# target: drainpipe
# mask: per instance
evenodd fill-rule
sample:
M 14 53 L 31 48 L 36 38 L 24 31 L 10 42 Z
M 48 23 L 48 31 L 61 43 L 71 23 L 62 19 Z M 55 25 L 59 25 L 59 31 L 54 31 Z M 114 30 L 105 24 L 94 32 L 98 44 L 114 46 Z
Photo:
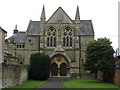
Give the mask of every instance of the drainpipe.
M 81 63 L 80 60 L 81 62 L 81 34 L 79 37 L 79 56 L 80 54 L 79 59 L 79 78 L 81 78 L 81 65 L 80 67 Z
M 38 49 L 38 53 L 40 53 L 40 35 L 38 36 L 39 40 Z

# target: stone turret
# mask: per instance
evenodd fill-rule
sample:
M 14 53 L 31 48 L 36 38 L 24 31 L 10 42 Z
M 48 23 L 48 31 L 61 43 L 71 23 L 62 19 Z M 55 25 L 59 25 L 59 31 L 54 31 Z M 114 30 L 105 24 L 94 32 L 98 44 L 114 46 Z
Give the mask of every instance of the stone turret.
M 16 24 L 13 34 L 14 35 L 16 35 L 18 33 L 17 26 Z
M 79 7 L 77 6 L 76 14 L 75 18 L 75 22 L 78 23 L 80 23 L 80 16 L 79 11 Z

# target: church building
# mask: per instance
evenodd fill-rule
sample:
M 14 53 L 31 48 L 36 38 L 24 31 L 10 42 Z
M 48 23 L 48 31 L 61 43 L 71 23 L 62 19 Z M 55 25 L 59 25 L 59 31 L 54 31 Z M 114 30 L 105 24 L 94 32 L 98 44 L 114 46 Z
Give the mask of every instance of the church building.
M 74 20 L 70 18 L 66 12 L 60 7 L 56 10 L 48 20 L 46 20 L 46 15 L 44 5 L 42 11 L 40 19 L 41 20 L 35 21 L 30 20 L 27 30 L 23 32 L 24 31 L 21 31 L 17 30 L 17 26 L 16 26 L 13 34 L 14 35 L 9 38 L 8 39 L 9 42 L 7 42 L 7 53 L 11 54 L 11 55 L 19 57 L 23 59 L 23 63 L 25 64 L 29 64 L 30 62 L 30 56 L 32 53 L 39 52 L 43 52 L 47 54 L 51 57 L 51 71 L 50 75 L 51 77 L 54 76 L 56 77 L 65 76 L 69 77 L 74 76 L 78 76 L 80 71 L 84 70 L 83 69 L 83 65 L 85 61 L 85 58 L 86 44 L 91 41 L 94 40 L 94 32 L 93 27 L 92 20 L 81 20 L 80 18 L 79 7 L 77 7 L 76 11 L 75 18 Z

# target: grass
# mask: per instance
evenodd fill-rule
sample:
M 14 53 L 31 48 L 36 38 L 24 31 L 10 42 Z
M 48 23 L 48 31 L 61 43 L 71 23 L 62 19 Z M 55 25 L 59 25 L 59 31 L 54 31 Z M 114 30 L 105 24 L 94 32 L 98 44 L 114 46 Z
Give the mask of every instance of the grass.
M 74 78 L 76 79 L 72 79 L 64 83 L 63 88 L 81 88 L 85 90 L 87 89 L 88 90 L 89 89 L 90 90 L 91 87 L 91 90 L 94 90 L 92 89 L 97 90 L 99 89 L 100 90 L 106 89 L 104 90 L 111 90 L 109 89 L 114 90 L 118 90 L 118 85 L 117 87 L 116 85 L 109 83 L 105 83 L 99 80 L 93 79 L 82 79 Z M 119 89 L 120 90 L 120 87 Z
M 12 89 L 16 90 L 16 88 L 35 88 L 47 82 L 48 81 L 39 81 L 29 80 L 25 82 L 20 85 L 7 88 L 6 88 L 2 90 L 11 89 L 12 90 Z

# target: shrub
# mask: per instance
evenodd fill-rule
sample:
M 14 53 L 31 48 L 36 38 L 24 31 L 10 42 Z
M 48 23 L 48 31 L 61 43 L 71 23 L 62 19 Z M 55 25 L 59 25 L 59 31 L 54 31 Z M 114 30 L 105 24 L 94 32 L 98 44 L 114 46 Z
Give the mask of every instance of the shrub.
M 103 78 L 104 81 L 109 81 L 111 78 L 113 74 L 114 76 L 115 66 L 115 61 L 113 56 L 114 52 L 114 50 L 112 46 L 111 45 L 112 43 L 109 39 L 105 38 L 100 38 L 97 40 L 93 40 L 95 41 L 90 42 L 87 44 L 86 53 L 86 61 L 85 68 L 86 70 L 90 70 L 92 72 L 96 73 L 96 77 L 97 76 L 97 72 L 100 71 L 104 73 Z
M 49 78 L 50 72 L 50 66 L 51 60 L 49 56 L 47 54 L 43 53 L 34 53 L 36 54 L 32 54 L 30 58 L 29 73 L 28 71 L 29 77 L 29 79 L 38 80 L 45 80 Z

